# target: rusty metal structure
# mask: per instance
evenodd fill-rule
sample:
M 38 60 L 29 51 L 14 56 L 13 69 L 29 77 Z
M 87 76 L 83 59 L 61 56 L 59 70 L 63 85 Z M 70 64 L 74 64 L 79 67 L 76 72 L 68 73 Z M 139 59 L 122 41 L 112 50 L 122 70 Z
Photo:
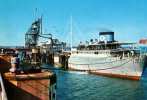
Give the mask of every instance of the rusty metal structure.
M 40 56 L 39 58 L 40 52 L 38 51 L 40 51 L 38 47 L 37 48 L 39 37 L 42 33 L 42 18 L 43 17 L 39 18 L 33 22 L 31 26 L 28 30 L 25 35 L 25 48 L 31 49 L 29 50 L 32 51 L 32 55 L 29 55 L 33 57 L 30 59 L 31 64 L 33 65 L 33 69 L 36 69 L 38 67 L 40 70 L 39 66 L 40 68 Z
M 56 100 L 56 74 L 53 72 L 48 70 L 41 67 L 41 60 L 43 57 L 43 53 L 44 53 L 45 57 L 48 62 L 53 60 L 53 51 L 52 53 L 53 47 L 53 42 L 54 42 L 51 34 L 42 34 L 42 18 L 43 17 L 39 18 L 33 22 L 28 30 L 25 35 L 25 47 L 4 47 L 0 46 L 0 90 L 1 88 L 0 100 L 2 96 L 6 98 L 1 100 L 3 100 L 11 99 L 12 100 Z M 38 44 L 40 38 L 46 38 L 49 42 L 45 44 L 44 45 L 44 49 L 42 44 L 40 47 Z M 10 70 L 12 67 L 15 71 Z M 1 72 L 2 74 L 2 79 L 1 76 Z M 45 51 L 47 52 L 43 52 L 44 51 Z
M 39 20 L 34 21 L 28 31 L 26 32 L 25 37 L 25 47 L 28 48 L 32 48 L 36 47 L 39 39 L 39 35 L 43 34 L 42 33 L 42 17 L 40 18 L 37 19 Z

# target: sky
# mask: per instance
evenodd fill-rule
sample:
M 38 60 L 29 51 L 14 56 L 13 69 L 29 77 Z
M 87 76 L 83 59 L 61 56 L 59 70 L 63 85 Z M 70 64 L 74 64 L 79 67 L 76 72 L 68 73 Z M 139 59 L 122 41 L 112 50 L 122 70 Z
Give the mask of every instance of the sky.
M 98 38 L 100 31 L 115 31 L 115 40 L 122 41 L 138 42 L 142 38 L 147 38 L 147 0 L 0 0 L 0 45 L 2 46 L 6 45 L 7 46 L 15 46 L 24 45 L 25 41 L 25 34 L 33 21 L 39 16 L 43 15 L 43 33 L 51 33 L 55 39 L 56 38 L 62 41 L 69 42 L 70 38 L 70 18 L 72 15 L 73 21 L 73 44 L 75 45 L 82 41 L 90 40 L 91 38 L 95 39 Z M 37 11 L 35 12 L 36 7 Z

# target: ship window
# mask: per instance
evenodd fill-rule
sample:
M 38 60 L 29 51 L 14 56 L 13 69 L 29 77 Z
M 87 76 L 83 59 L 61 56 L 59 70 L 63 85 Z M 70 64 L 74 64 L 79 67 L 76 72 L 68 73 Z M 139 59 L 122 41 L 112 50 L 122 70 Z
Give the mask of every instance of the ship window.
M 98 52 L 94 52 L 94 54 L 98 54 Z

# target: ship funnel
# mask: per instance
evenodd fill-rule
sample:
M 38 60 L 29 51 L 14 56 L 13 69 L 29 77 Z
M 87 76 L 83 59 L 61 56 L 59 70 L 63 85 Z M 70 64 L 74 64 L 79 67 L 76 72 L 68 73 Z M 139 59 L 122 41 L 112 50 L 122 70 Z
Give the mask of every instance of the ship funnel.
M 109 43 L 114 42 L 114 32 L 100 32 L 99 35 L 99 41 L 101 42 L 105 42 Z

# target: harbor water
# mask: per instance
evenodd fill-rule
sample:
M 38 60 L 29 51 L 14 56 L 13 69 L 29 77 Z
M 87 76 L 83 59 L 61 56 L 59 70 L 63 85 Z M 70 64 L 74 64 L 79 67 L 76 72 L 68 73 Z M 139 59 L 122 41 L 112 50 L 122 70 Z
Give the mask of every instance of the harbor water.
M 144 74 L 141 80 L 140 81 L 124 80 L 126 79 L 113 78 L 100 76 L 87 74 L 88 73 L 82 72 L 67 71 L 59 70 L 53 70 L 56 72 L 57 76 L 57 100 L 147 100 L 147 77 L 144 71 Z M 147 74 L 147 71 L 146 72 Z

